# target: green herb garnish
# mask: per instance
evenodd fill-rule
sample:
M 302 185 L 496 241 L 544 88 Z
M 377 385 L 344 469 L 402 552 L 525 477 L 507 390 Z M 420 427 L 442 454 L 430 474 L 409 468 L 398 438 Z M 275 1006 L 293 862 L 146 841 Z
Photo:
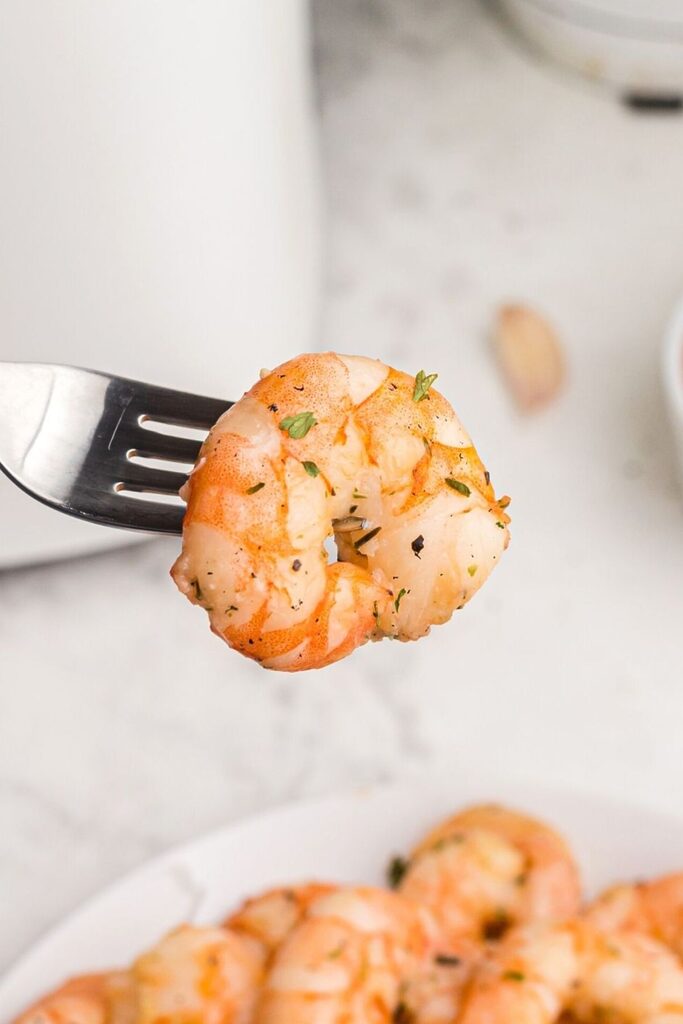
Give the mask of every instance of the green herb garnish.
M 498 521 L 497 520 L 496 525 L 497 527 L 501 529 L 505 529 L 505 525 L 502 522 Z
M 390 860 L 386 871 L 387 883 L 391 889 L 397 889 L 407 871 L 410 863 L 405 859 L 399 856 L 395 856 Z
M 477 573 L 478 567 L 477 565 L 470 565 L 467 570 L 468 574 L 472 577 Z
M 365 499 L 368 497 L 367 496 L 358 492 L 356 488 L 355 487 L 352 496 L 354 499 L 359 500 Z
M 502 975 L 503 979 L 516 982 L 523 982 L 525 979 L 525 975 L 523 972 L 516 970 L 509 970 Z
M 249 495 L 255 494 L 256 493 L 265 487 L 265 482 L 260 482 L 247 489 L 246 493 Z
M 310 461 L 303 461 L 302 465 L 308 475 L 315 478 L 320 474 L 320 470 L 314 462 Z
M 448 486 L 465 496 L 470 496 L 471 492 L 470 488 L 464 483 L 453 478 L 445 478 L 445 481 Z
M 426 398 L 429 390 L 434 382 L 437 378 L 438 374 L 425 375 L 424 371 L 420 370 L 416 376 L 414 388 L 412 397 L 415 402 L 419 402 Z
M 395 611 L 398 612 L 400 604 L 402 599 L 406 594 L 407 592 L 405 588 L 401 588 L 394 602 Z
M 369 531 L 354 542 L 354 548 L 358 550 L 377 535 L 383 527 L 379 526 Z
M 310 411 L 300 413 L 294 416 L 285 417 L 279 424 L 279 428 L 284 431 L 288 432 L 290 437 L 294 439 L 300 439 L 304 437 L 313 426 L 317 424 L 314 414 Z

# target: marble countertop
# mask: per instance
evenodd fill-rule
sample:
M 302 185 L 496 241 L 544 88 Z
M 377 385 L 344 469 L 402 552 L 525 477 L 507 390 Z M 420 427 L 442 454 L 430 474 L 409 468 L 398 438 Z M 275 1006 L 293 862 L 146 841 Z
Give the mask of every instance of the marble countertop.
M 166 574 L 178 545 L 165 540 L 60 566 L 18 571 L 0 577 L 0 967 L 5 966 L 45 928 L 109 880 L 177 841 L 279 802 L 378 781 L 480 769 L 586 788 L 680 810 L 683 686 L 680 625 L 683 608 L 683 512 L 657 374 L 661 332 L 683 281 L 683 119 L 631 115 L 610 96 L 545 65 L 513 40 L 476 0 L 349 0 L 317 0 L 315 12 L 323 152 L 328 204 L 324 341 L 343 351 L 369 352 L 407 369 L 439 371 L 441 384 L 475 438 L 498 489 L 513 495 L 513 543 L 490 583 L 461 615 L 420 644 L 368 646 L 338 665 L 308 678 L 267 675 L 210 638 L 204 618 L 178 598 Z M 487 337 L 495 306 L 509 297 L 535 303 L 552 317 L 566 342 L 571 382 L 561 402 L 530 420 L 517 416 L 495 372 Z

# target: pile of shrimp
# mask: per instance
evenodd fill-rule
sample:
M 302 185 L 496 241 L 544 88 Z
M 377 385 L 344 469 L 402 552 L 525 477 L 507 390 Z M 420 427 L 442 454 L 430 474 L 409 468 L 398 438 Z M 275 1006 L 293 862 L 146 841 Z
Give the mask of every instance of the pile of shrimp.
M 271 890 L 248 900 L 217 926 L 182 925 L 124 970 L 80 977 L 65 984 L 19 1018 L 16 1024 L 555 1024 L 682 1024 L 683 1012 L 683 874 L 612 887 L 587 904 L 582 903 L 578 866 L 566 841 L 549 824 L 495 804 L 466 808 L 428 832 L 406 858 L 393 858 L 388 867 L 386 888 L 312 883 Z
M 183 549 L 171 571 L 179 590 L 208 613 L 212 630 L 234 649 L 267 668 L 291 672 L 323 667 L 346 656 L 368 640 L 416 640 L 463 608 L 489 576 L 509 542 L 507 497 L 496 499 L 490 478 L 458 416 L 434 386 L 437 374 L 408 375 L 372 359 L 327 353 L 301 355 L 269 372 L 218 420 L 201 448 L 199 459 L 181 495 L 188 501 L 183 527 Z M 326 544 L 335 541 L 338 559 L 330 563 Z

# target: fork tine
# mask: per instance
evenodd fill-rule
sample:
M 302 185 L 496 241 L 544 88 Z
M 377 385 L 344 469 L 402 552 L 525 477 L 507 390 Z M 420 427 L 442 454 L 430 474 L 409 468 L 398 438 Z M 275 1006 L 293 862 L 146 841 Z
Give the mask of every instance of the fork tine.
M 111 512 L 104 508 L 97 517 L 97 522 L 120 528 L 123 524 L 122 519 L 134 525 L 135 529 L 156 533 L 177 535 L 181 533 L 185 509 L 184 505 L 141 500 L 121 494 L 115 496 L 115 502 L 110 503 Z
M 180 534 L 185 510 L 178 493 L 187 478 L 180 466 L 161 469 L 135 461 L 130 457 L 188 464 L 196 463 L 201 442 L 142 426 L 144 420 L 207 431 L 233 403 L 147 384 L 130 379 L 67 366 L 0 362 L 0 468 L 29 494 L 53 508 L 82 519 L 121 528 Z M 142 500 L 134 495 L 147 493 L 173 497 L 173 501 Z
M 116 480 L 114 486 L 116 490 L 128 489 L 127 490 L 165 494 L 176 495 L 187 479 L 187 474 L 149 467 L 128 461 L 121 467 L 120 478 Z
M 135 436 L 134 443 L 131 447 L 134 454 L 147 458 L 165 459 L 170 461 L 191 464 L 196 462 L 202 442 L 192 439 L 163 434 L 149 430 L 141 430 Z
M 216 421 L 233 403 L 225 401 L 154 386 L 144 385 L 136 389 L 136 404 L 141 418 L 179 426 L 191 427 L 208 431 Z

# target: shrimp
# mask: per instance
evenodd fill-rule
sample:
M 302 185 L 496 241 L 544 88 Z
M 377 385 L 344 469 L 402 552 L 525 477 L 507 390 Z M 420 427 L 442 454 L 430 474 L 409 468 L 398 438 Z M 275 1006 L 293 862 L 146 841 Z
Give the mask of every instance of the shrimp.
M 481 805 L 465 810 L 439 825 L 424 838 L 413 852 L 398 886 L 403 895 L 428 908 L 440 925 L 444 953 L 465 938 L 475 942 L 498 939 L 513 924 L 539 920 L 563 919 L 578 913 L 580 898 L 578 870 L 572 853 L 562 837 L 542 822 L 502 807 Z
M 585 916 L 594 926 L 607 931 L 637 931 L 657 939 L 672 950 L 683 961 L 683 873 L 675 873 L 647 882 L 617 885 L 609 888 L 586 909 Z
M 232 647 L 268 668 L 292 672 L 321 667 L 341 659 L 369 639 L 416 640 L 464 606 L 488 577 L 509 542 L 507 498 L 497 502 L 489 478 L 470 439 L 447 401 L 431 387 L 433 376 L 410 377 L 375 360 L 326 353 L 299 356 L 269 373 L 218 420 L 202 447 L 197 464 L 183 492 L 188 504 L 183 527 L 183 549 L 171 572 L 180 591 L 208 612 L 212 630 Z M 324 542 L 334 535 L 340 560 L 329 564 Z
M 184 925 L 171 932 L 152 949 L 138 958 L 131 969 L 135 986 L 137 1014 L 134 1024 L 247 1024 L 250 1020 L 263 974 L 263 961 L 261 951 L 252 941 L 224 929 Z
M 298 924 L 314 901 L 334 891 L 337 886 L 321 883 L 308 883 L 308 884 L 285 888 L 278 888 L 267 891 L 261 895 L 247 900 L 223 922 L 223 926 L 240 935 L 247 936 L 259 945 L 264 961 L 269 959 L 291 931 Z
M 18 1018 L 15 1024 L 137 1024 L 132 992 L 132 982 L 126 971 L 88 975 L 72 979 L 51 994 L 45 997 Z
M 416 969 L 407 978 L 404 984 L 402 1000 L 406 1010 L 405 1019 L 412 1024 L 453 1024 L 460 1007 L 463 994 L 472 975 L 483 955 L 483 944 L 464 940 L 458 943 L 451 943 L 447 953 L 443 951 L 443 946 L 438 937 L 438 929 L 428 929 L 432 934 L 428 952 Z
M 466 993 L 454 1024 L 551 1024 L 570 1021 L 580 1024 L 594 1024 L 599 1021 L 609 1024 L 672 1024 L 683 1021 L 683 971 L 676 960 L 665 947 L 648 937 L 635 934 L 608 937 L 580 921 L 552 925 L 532 925 L 510 932 L 479 967 Z
M 338 890 L 315 901 L 278 950 L 268 973 L 254 1019 L 255 1024 L 382 1024 L 402 1020 L 404 984 L 426 953 L 428 940 L 425 926 L 418 910 L 395 893 L 363 887 Z

